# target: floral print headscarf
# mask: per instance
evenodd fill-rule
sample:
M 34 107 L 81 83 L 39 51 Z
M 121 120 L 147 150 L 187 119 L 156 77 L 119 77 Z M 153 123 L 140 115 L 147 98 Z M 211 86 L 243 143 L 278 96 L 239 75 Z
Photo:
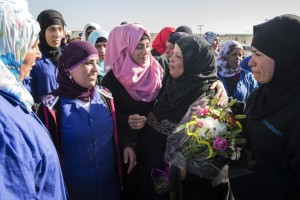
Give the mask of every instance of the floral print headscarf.
M 220 35 L 214 32 L 209 32 L 211 31 L 207 32 L 203 35 L 203 38 L 210 44 L 213 42 L 216 37 L 220 37 L 218 36 Z
M 26 53 L 31 47 L 37 39 L 40 28 L 38 23 L 28 11 L 27 1 L 23 0 L 0 0 L 0 90 L 8 94 L 20 102 L 24 104 L 28 111 L 31 111 L 31 107 L 34 103 L 33 99 L 31 95 L 24 86 L 19 80 L 20 68 L 24 60 Z
M 240 73 L 241 69 L 242 70 L 241 66 L 235 67 L 229 66 L 227 62 L 227 58 L 230 53 L 235 49 L 243 49 L 242 45 L 238 42 L 233 40 L 231 40 L 224 43 L 221 48 L 217 58 L 217 62 L 218 74 L 222 76 L 223 77 L 231 77 L 235 75 L 236 74 Z

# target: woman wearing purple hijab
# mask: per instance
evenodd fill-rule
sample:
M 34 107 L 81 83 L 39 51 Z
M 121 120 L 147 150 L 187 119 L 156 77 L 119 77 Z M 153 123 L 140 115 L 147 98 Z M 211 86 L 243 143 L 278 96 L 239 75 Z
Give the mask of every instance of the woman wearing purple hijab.
M 98 65 L 99 59 L 97 50 L 91 43 L 84 41 L 76 41 L 71 43 L 65 48 L 64 52 L 59 61 L 59 68 L 58 79 L 59 87 L 51 93 L 42 98 L 42 105 L 38 114 L 51 134 L 60 156 L 65 181 L 71 199 L 87 199 L 94 200 L 98 199 L 117 200 L 120 198 L 120 182 L 118 178 L 116 157 L 118 152 L 114 147 L 113 132 L 114 124 L 109 107 L 103 98 L 100 93 L 110 94 L 105 89 L 95 86 L 99 69 Z

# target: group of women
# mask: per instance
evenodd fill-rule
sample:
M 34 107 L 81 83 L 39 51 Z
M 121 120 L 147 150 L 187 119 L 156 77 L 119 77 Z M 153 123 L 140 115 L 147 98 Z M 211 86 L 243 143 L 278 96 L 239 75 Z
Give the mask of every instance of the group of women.
M 108 36 L 104 63 L 105 75 L 102 80 L 102 86 L 95 86 L 99 72 L 99 52 L 96 48 L 98 37 L 95 42 L 79 41 L 70 43 L 64 50 L 57 63 L 58 69 L 58 88 L 42 97 L 37 117 L 31 109 L 34 101 L 22 83 L 23 79 L 28 76 L 31 68 L 42 57 L 38 47 L 38 35 L 39 27 L 27 9 L 26 2 L 22 0 L 0 0 L 1 17 L 0 52 L 0 99 L 1 103 L 0 114 L 0 172 L 3 179 L 0 183 L 0 198 L 7 199 L 153 199 L 220 199 L 209 180 L 196 177 L 189 173 L 177 170 L 181 174 L 180 187 L 171 187 L 172 195 L 166 193 L 162 195 L 156 193 L 150 176 L 152 168 L 165 168 L 163 156 L 167 139 L 193 102 L 200 96 L 212 93 L 221 96 L 219 104 L 226 104 L 228 97 L 221 92 L 225 90 L 218 79 L 215 52 L 204 39 L 189 34 L 174 40 L 174 50 L 166 65 L 151 55 L 151 39 L 147 30 L 140 24 L 126 24 L 115 27 Z M 300 17 L 293 15 L 282 15 L 255 27 L 252 45 L 253 56 L 249 62 L 255 79 L 262 85 L 250 95 L 246 108 L 247 119 L 243 122 L 248 148 L 257 164 L 253 167 L 253 173 L 232 179 L 231 183 L 235 199 L 299 199 L 299 155 L 298 118 L 300 91 L 298 86 L 300 71 L 299 61 L 300 33 Z M 225 63 L 222 67 L 222 74 L 235 74 L 239 70 L 229 70 Z M 226 53 L 227 57 L 232 51 L 239 56 L 239 47 L 235 46 Z M 293 42 L 287 42 L 282 35 L 294 38 Z

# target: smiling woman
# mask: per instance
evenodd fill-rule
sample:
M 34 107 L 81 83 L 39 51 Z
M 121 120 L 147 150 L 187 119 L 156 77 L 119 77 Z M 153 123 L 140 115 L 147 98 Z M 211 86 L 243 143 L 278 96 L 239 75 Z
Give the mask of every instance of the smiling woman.
M 99 93 L 105 93 L 104 89 L 95 86 L 98 73 L 98 63 L 99 61 L 97 49 L 90 43 L 86 41 L 74 41 L 65 48 L 64 52 L 59 61 L 58 68 L 59 69 L 58 78 L 59 87 L 51 93 L 43 97 L 42 101 L 42 105 L 38 111 L 38 115 L 44 123 L 51 134 L 57 149 L 60 153 L 62 164 L 64 171 L 64 176 L 69 194 L 71 200 L 82 199 L 104 199 L 119 200 L 120 188 L 120 184 L 117 173 L 116 151 L 113 139 L 113 120 L 109 106 Z
M 140 192 L 138 183 L 139 177 L 139 164 L 136 166 L 136 156 L 135 151 L 138 144 L 137 138 L 138 134 L 136 130 L 132 130 L 128 123 L 128 117 L 136 113 L 143 116 L 148 113 L 156 98 L 162 85 L 163 74 L 163 70 L 156 59 L 150 54 L 151 46 L 151 39 L 148 31 L 142 25 L 136 24 L 125 24 L 127 25 L 117 26 L 110 32 L 107 43 L 105 59 L 105 69 L 107 73 L 103 78 L 102 85 L 110 89 L 114 97 L 116 107 L 118 122 L 118 132 L 120 136 L 120 144 L 123 152 L 124 164 L 124 188 L 122 192 L 122 199 L 128 199 L 132 200 L 141 199 L 138 192 Z

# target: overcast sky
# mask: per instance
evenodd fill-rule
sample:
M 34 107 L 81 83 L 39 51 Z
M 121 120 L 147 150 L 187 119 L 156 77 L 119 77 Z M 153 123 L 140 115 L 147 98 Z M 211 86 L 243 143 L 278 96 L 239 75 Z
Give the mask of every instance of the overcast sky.
M 59 11 L 63 16 L 67 25 L 66 30 L 83 30 L 84 25 L 89 22 L 96 22 L 104 29 L 109 31 L 123 21 L 132 22 L 137 22 L 145 26 L 149 32 L 157 33 L 165 26 L 177 27 L 181 25 L 187 25 L 196 33 L 200 33 L 199 25 L 203 25 L 201 29 L 202 34 L 207 31 L 213 31 L 220 34 L 231 33 L 252 33 L 252 29 L 253 25 L 261 23 L 276 16 L 284 14 L 295 14 L 300 16 L 300 0 L 252 0 L 248 1 L 238 0 L 152 0 L 148 1 L 140 0 L 107 0 L 109 1 L 97 0 L 28 0 L 30 11 L 36 18 L 41 11 L 48 9 L 54 9 Z

